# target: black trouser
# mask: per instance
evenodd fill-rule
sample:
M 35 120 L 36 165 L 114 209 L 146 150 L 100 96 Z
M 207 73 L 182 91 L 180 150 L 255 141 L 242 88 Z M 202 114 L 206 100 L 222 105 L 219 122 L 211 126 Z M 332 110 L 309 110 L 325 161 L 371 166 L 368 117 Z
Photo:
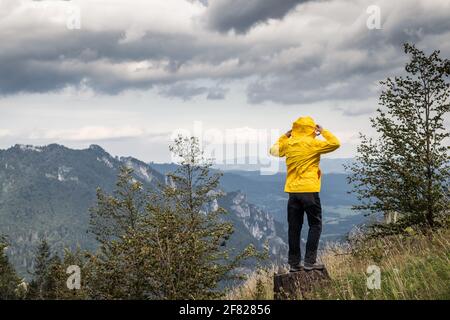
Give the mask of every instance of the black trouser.
M 298 265 L 301 260 L 300 244 L 301 232 L 303 221 L 304 212 L 306 212 L 309 228 L 308 236 L 306 246 L 305 263 L 316 263 L 317 252 L 322 226 L 322 212 L 319 193 L 315 192 L 313 193 L 290 193 L 288 203 L 288 234 L 289 250 L 288 263 L 292 266 Z

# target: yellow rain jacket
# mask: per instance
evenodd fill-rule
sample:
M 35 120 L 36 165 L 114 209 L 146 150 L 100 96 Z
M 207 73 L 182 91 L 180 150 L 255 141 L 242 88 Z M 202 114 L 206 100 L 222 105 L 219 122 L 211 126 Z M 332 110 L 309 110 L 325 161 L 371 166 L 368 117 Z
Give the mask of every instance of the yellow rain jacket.
M 281 136 L 275 144 L 270 148 L 270 155 L 281 157 L 286 157 L 287 173 L 285 188 L 284 192 L 291 193 L 320 192 L 321 184 L 321 172 L 319 166 L 320 158 L 321 154 L 331 152 L 339 148 L 340 142 L 332 133 L 327 130 L 323 129 L 322 134 L 326 141 L 317 139 L 315 131 L 316 125 L 314 121 L 311 117 L 301 117 L 293 123 L 291 138 L 285 135 Z

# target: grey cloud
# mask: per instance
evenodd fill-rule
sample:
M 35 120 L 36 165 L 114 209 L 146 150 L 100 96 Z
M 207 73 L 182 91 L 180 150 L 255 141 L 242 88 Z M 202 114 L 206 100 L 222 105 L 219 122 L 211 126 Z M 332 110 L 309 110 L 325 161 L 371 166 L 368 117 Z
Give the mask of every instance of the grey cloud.
M 200 62 L 205 63 L 217 64 L 239 52 L 239 47 L 229 46 L 223 49 L 220 44 L 211 44 L 202 39 L 198 39 L 190 35 L 148 32 L 139 40 L 123 43 L 126 33 L 115 31 L 82 31 L 68 35 L 67 32 L 44 32 L 38 37 L 15 36 L 15 38 L 9 38 L 0 33 L 0 39 L 12 44 L 0 52 L 0 73 L 9 76 L 0 78 L 0 94 L 6 95 L 23 92 L 40 93 L 61 90 L 68 86 L 78 87 L 85 84 L 97 92 L 109 94 L 116 94 L 128 89 L 150 89 L 156 84 L 169 84 L 180 80 L 177 72 L 181 66 Z M 133 79 L 124 74 L 116 74 L 113 70 L 114 65 L 120 63 L 145 61 L 143 60 L 168 61 L 165 70 L 170 74 L 156 78 Z M 108 64 L 107 68 L 101 66 L 102 62 Z
M 373 114 L 378 106 L 375 104 L 371 106 L 358 106 L 357 108 L 353 107 L 349 107 L 343 108 L 335 108 L 343 113 L 341 114 L 351 117 L 364 115 Z
M 0 33 L 0 39 L 11 44 L 0 52 L 0 73 L 9 76 L 0 78 L 0 94 L 11 94 L 23 92 L 40 93 L 59 90 L 71 85 L 76 86 L 81 84 L 82 80 L 92 78 L 101 86 L 101 78 L 95 75 L 95 68 L 81 68 L 73 64 L 94 61 L 98 56 L 99 49 L 106 50 L 112 46 L 111 44 L 120 39 L 120 34 L 109 32 L 74 33 L 72 37 L 66 37 L 64 33 L 55 33 L 50 31 L 41 33 L 39 37 L 35 38 L 20 34 L 8 37 Z
M 425 10 L 412 5 L 411 7 L 402 8 L 396 12 L 391 13 L 381 8 L 382 12 L 382 25 L 380 30 L 369 30 L 366 28 L 359 28 L 348 34 L 343 37 L 342 47 L 353 48 L 376 51 L 380 51 L 391 46 L 400 47 L 406 42 L 417 43 L 423 40 L 428 36 L 442 35 L 450 31 L 450 20 L 448 12 L 442 11 Z
M 401 6 L 394 15 L 383 9 L 383 30 L 368 30 L 363 23 L 347 28 L 341 33 L 335 32 L 333 39 L 320 39 L 320 33 L 307 35 L 300 39 L 293 39 L 289 37 L 266 41 L 263 37 L 257 42 L 250 36 L 223 35 L 203 30 L 197 33 L 147 31 L 141 38 L 127 41 L 125 31 L 95 31 L 84 29 L 75 32 L 44 26 L 36 32 L 10 32 L 4 29 L 0 31 L 0 42 L 4 44 L 0 51 L 0 95 L 10 95 L 22 92 L 46 92 L 64 89 L 68 86 L 86 86 L 97 92 L 108 94 L 116 94 L 129 89 L 146 90 L 157 87 L 161 95 L 187 100 L 201 96 L 211 100 L 225 99 L 227 91 L 219 85 L 225 81 L 239 79 L 248 84 L 247 91 L 248 101 L 255 104 L 270 101 L 282 104 L 294 104 L 336 99 L 363 99 L 374 96 L 377 81 L 400 72 L 407 58 L 402 53 L 401 44 L 406 41 L 416 41 L 419 47 L 431 39 L 436 43 L 450 31 L 450 19 L 444 10 L 421 9 L 416 6 L 406 6 L 404 15 Z M 224 0 L 210 2 L 206 12 L 211 14 L 210 9 L 225 3 Z M 140 76 L 151 67 L 159 68 L 153 76 Z M 117 70 L 117 66 L 126 63 L 138 66 Z M 450 54 L 448 46 L 442 41 L 443 55 Z M 253 0 L 248 0 L 246 8 L 257 6 Z M 246 21 L 261 21 L 262 14 Z M 143 61 L 150 61 L 152 66 L 138 65 Z M 228 5 L 232 8 L 236 0 L 229 0 Z M 208 85 L 196 85 L 199 79 Z M 282 58 L 286 50 L 288 58 Z M 323 1 L 324 11 L 327 4 Z M 267 4 L 274 2 L 260 1 Z
M 293 77 L 283 77 L 270 81 L 261 81 L 250 84 L 247 89 L 247 93 L 248 101 L 253 104 L 258 104 L 269 101 L 285 104 L 311 103 L 320 100 L 324 101 L 329 100 L 362 99 L 367 97 L 367 93 L 357 80 L 339 82 L 339 80 L 334 81 L 335 88 L 327 88 L 328 83 L 317 78 L 312 78 L 309 80 L 299 81 Z
M 207 11 L 205 14 L 205 18 L 209 27 L 220 32 L 226 32 L 233 30 L 237 33 L 245 33 L 254 26 L 270 19 L 281 19 L 299 4 L 307 0 L 215 0 L 210 3 Z
M 413 6 L 393 14 L 382 10 L 385 14 L 382 30 L 369 30 L 363 25 L 346 33 L 342 34 L 333 52 L 319 52 L 305 64 L 293 64 L 283 72 L 272 72 L 249 84 L 247 88 L 248 102 L 255 104 L 270 101 L 283 104 L 309 103 L 321 100 L 355 100 L 378 96 L 380 88 L 378 84 L 380 80 L 403 73 L 403 68 L 408 58 L 404 54 L 402 50 L 403 43 L 408 42 L 417 43 L 418 47 L 429 53 L 442 47 L 429 47 L 421 44 L 427 40 L 438 36 L 445 37 L 450 33 L 450 20 L 447 12 L 430 10 L 424 11 Z M 359 111 L 347 109 L 342 112 L 350 116 L 360 115 Z M 364 60 L 358 62 L 357 55 L 366 55 Z M 441 54 L 449 56 L 450 50 L 445 50 Z M 337 59 L 342 54 L 347 55 L 346 59 Z M 370 113 L 369 108 L 360 112 Z M 443 45 L 442 49 L 449 48 Z
M 198 96 L 205 95 L 208 100 L 221 100 L 225 99 L 227 89 L 216 87 L 196 86 L 192 84 L 181 82 L 163 87 L 159 92 L 162 95 L 171 98 L 177 98 L 187 101 L 193 98 Z
M 214 88 L 210 88 L 208 93 L 207 98 L 209 100 L 224 100 L 228 91 L 227 89 L 226 89 L 218 87 Z
M 201 87 L 185 84 L 187 83 L 175 83 L 177 84 L 170 85 L 162 89 L 159 93 L 164 96 L 169 97 L 174 97 L 179 98 L 185 101 L 190 100 L 196 96 L 202 95 L 206 93 L 208 89 L 205 87 Z
M 250 83 L 247 88 L 248 101 L 254 105 L 268 101 L 284 104 L 312 103 L 317 101 L 336 100 L 353 100 L 364 99 L 376 94 L 376 85 L 380 79 L 384 79 L 394 69 L 402 66 L 405 57 L 399 54 L 394 58 L 388 53 L 375 51 L 371 52 L 366 50 L 348 51 L 343 51 L 330 55 L 325 55 L 308 58 L 306 63 L 294 63 L 282 72 L 272 72 Z M 359 54 L 363 55 L 364 59 L 354 57 Z

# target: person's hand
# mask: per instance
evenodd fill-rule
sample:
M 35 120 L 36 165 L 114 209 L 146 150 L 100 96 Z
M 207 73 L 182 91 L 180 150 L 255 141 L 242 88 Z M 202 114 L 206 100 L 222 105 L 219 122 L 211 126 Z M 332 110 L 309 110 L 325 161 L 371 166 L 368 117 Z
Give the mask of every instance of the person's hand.
M 288 138 L 291 137 L 292 131 L 293 130 L 290 130 L 285 133 L 285 134 Z
M 315 129 L 316 133 L 316 135 L 320 135 L 322 133 L 323 129 L 323 127 L 317 124 Z

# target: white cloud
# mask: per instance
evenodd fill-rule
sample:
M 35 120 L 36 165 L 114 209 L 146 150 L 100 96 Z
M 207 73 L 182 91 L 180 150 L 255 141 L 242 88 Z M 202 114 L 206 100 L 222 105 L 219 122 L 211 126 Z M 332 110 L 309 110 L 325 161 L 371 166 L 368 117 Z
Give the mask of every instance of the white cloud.
M 55 140 L 78 141 L 94 141 L 114 139 L 133 138 L 139 137 L 148 134 L 145 130 L 141 128 L 128 126 L 120 127 L 91 126 L 90 126 L 75 129 L 59 130 L 53 130 L 33 132 L 29 135 L 31 139 L 44 139 Z
M 7 129 L 0 129 L 0 137 L 5 137 L 10 136 L 12 135 L 12 131 Z

